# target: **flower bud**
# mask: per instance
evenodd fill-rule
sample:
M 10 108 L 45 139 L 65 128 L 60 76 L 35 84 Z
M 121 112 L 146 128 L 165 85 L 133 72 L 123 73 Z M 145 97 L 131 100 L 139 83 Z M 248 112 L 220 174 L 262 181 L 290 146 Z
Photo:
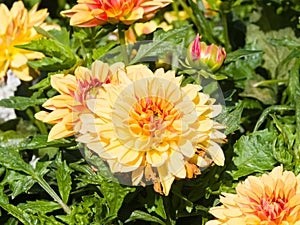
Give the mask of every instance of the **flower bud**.
M 214 72 L 218 70 L 222 65 L 226 57 L 226 53 L 224 49 L 212 44 L 208 46 L 205 42 L 201 42 L 200 39 L 199 34 L 198 34 L 193 42 L 189 45 L 187 55 L 187 60 L 190 66 L 196 69 L 203 69 L 209 72 Z

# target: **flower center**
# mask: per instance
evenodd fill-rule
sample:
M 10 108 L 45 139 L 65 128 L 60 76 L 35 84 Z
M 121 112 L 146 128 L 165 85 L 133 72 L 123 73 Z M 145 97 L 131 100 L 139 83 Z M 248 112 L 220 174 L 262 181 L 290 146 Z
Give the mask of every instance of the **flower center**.
M 150 149 L 155 149 L 169 136 L 168 133 L 171 132 L 176 132 L 176 129 L 173 128 L 173 124 L 176 120 L 180 119 L 180 113 L 174 108 L 173 104 L 166 100 L 158 97 L 149 96 L 138 100 L 132 108 L 129 114 L 129 127 L 132 134 L 136 137 L 146 138 L 150 139 L 149 144 Z
M 261 198 L 260 202 L 260 206 L 258 206 L 258 212 L 261 218 L 265 220 L 269 220 L 278 222 L 280 223 L 284 218 L 284 217 L 289 210 L 289 208 L 285 206 L 287 202 L 287 200 L 283 199 L 272 199 L 265 197 L 266 198 Z
M 82 104 L 85 104 L 85 102 L 87 99 L 96 98 L 99 88 L 101 88 L 103 83 L 98 79 L 94 78 L 90 78 L 90 81 L 86 80 L 79 82 L 78 87 L 78 92 L 75 93 L 75 99 Z

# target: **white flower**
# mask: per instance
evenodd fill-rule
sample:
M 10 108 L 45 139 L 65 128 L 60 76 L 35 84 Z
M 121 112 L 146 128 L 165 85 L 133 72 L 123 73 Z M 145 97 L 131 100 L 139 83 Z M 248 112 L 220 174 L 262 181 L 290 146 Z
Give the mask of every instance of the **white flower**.
M 0 100 L 10 98 L 8 97 L 14 96 L 14 92 L 18 89 L 17 88 L 21 83 L 18 77 L 10 70 L 8 70 L 6 78 L 6 80 L 3 79 L 0 84 Z M 8 108 L 0 107 L 0 122 L 6 121 L 8 120 L 15 119 L 16 117 L 16 115 L 14 109 Z

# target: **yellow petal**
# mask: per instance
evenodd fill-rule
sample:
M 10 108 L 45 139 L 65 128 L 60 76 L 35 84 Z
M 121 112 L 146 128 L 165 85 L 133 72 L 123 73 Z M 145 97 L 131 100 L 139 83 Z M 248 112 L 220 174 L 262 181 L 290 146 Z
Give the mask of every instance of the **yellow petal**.
M 36 119 L 41 120 L 39 121 L 44 121 L 44 120 L 49 114 L 49 113 L 45 111 L 41 111 L 39 112 L 34 115 Z
M 87 11 L 84 11 L 76 13 L 71 17 L 70 24 L 72 26 L 74 26 L 82 24 L 89 22 L 89 21 L 94 19 L 94 18 L 91 13 L 92 12 Z
M 220 206 L 218 207 L 214 207 L 210 208 L 209 213 L 210 213 L 214 216 L 219 219 L 224 220 L 226 219 L 226 215 L 225 217 L 224 212 L 226 210 L 224 206 Z
M 217 165 L 222 166 L 224 165 L 225 158 L 224 154 L 222 150 L 218 144 L 212 141 L 210 141 L 208 146 L 207 151 L 213 160 Z
M 100 80 L 100 82 L 105 82 L 108 77 L 109 73 L 109 69 L 110 69 L 108 64 L 102 62 L 97 60 L 93 63 L 92 64 L 92 72 L 93 76 L 94 76 Z
M 292 208 L 298 205 L 300 205 L 300 194 L 298 194 L 294 196 L 288 201 L 290 202 L 288 202 L 290 207 Z
M 189 158 L 193 157 L 195 153 L 195 149 L 191 142 L 188 140 L 187 140 L 182 144 L 180 144 L 180 147 L 179 147 L 182 153 L 185 157 Z
M 71 110 L 66 108 L 64 109 L 57 109 L 49 113 L 45 119 L 44 117 L 44 122 L 48 123 L 49 122 L 59 120 L 64 118 L 62 117 L 64 117 L 69 114 L 73 112 L 69 111 Z
M 184 164 L 184 160 L 182 154 L 177 152 L 173 152 L 168 161 L 169 167 L 170 172 L 176 177 L 180 178 L 182 179 L 186 177 L 186 172 Z
M 150 164 L 155 167 L 160 166 L 164 163 L 168 156 L 163 152 L 160 152 L 155 150 L 151 150 L 146 153 L 146 161 Z
M 169 194 L 171 187 L 172 184 L 175 178 L 175 177 L 171 175 L 165 163 L 161 166 L 157 167 L 158 172 L 163 189 L 163 193 L 167 196 Z
M 132 185 L 136 186 L 137 185 L 139 184 L 143 177 L 144 173 L 144 167 L 140 166 L 140 167 L 133 171 L 132 174 Z
M 51 75 L 51 86 L 55 89 L 62 94 L 64 94 L 69 95 L 70 91 L 70 90 L 75 91 L 76 91 L 77 87 L 77 83 L 75 77 L 76 76 L 70 75 L 66 75 L 62 74 Z
M 206 221 L 205 225 L 220 225 L 223 223 L 217 220 L 211 220 L 207 222 Z
M 61 123 L 57 123 L 59 124 L 54 125 L 50 131 L 48 137 L 48 141 L 50 141 L 62 138 L 68 137 L 74 135 L 74 133 L 73 129 L 70 129 L 65 126 L 65 124 Z
M 125 152 L 120 152 L 118 157 L 119 161 L 121 164 L 125 164 L 125 165 L 130 163 L 130 162 L 134 161 L 141 156 L 141 153 L 139 151 L 131 150 L 133 149 L 129 149 Z
M 43 107 L 49 109 L 54 110 L 59 107 L 63 107 L 70 106 L 74 105 L 75 101 L 74 98 L 69 95 L 59 95 L 55 96 L 46 101 L 43 105 Z
M 1 3 L 0 6 L 0 19 L 1 23 L 0 30 L 0 35 L 2 35 L 6 33 L 8 26 L 9 22 L 10 24 L 11 18 L 9 10 L 5 4 Z

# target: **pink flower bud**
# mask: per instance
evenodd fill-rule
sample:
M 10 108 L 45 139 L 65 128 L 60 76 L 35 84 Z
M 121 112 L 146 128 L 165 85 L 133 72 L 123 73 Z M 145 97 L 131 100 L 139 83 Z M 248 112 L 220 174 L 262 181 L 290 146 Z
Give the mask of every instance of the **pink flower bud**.
M 222 65 L 226 57 L 226 53 L 224 49 L 212 44 L 208 46 L 205 42 L 201 42 L 199 34 L 198 33 L 194 41 L 189 45 L 187 55 L 187 60 L 190 66 L 196 69 L 202 69 L 206 70 L 210 72 L 216 72 Z

